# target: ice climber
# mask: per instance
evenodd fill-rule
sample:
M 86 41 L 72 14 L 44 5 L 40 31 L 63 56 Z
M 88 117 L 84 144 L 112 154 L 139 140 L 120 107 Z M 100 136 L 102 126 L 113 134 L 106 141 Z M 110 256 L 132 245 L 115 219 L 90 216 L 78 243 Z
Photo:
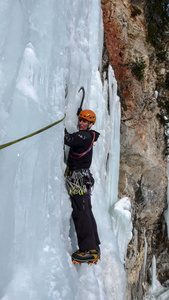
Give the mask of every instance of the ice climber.
M 70 135 L 65 129 L 65 144 L 70 147 L 67 164 L 66 175 L 66 183 L 68 191 L 70 196 L 72 207 L 72 215 L 77 235 L 79 250 L 72 254 L 72 258 L 73 262 L 97 262 L 98 258 L 100 258 L 100 250 L 99 246 L 100 242 L 98 234 L 96 222 L 92 212 L 91 199 L 91 189 L 94 184 L 94 180 L 91 173 L 89 169 L 91 165 L 92 160 L 93 144 L 98 138 L 100 134 L 90 128 L 94 125 L 96 120 L 96 116 L 94 112 L 90 110 L 82 110 L 78 117 L 78 129 L 80 130 Z

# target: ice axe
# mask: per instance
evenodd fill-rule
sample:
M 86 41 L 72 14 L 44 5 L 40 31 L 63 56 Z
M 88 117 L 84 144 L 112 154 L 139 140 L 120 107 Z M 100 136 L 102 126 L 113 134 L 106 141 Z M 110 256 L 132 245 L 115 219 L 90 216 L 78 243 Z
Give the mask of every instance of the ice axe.
M 77 111 L 77 115 L 78 117 L 81 111 L 82 111 L 82 107 L 85 95 L 85 91 L 84 87 L 81 86 L 78 92 L 80 92 L 82 89 L 83 93 L 82 98 L 80 106 Z

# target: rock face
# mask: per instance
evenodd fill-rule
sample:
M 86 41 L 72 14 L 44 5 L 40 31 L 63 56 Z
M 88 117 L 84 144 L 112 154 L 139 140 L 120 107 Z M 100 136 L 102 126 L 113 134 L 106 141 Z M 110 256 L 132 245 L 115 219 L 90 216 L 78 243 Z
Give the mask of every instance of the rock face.
M 121 130 L 121 154 L 119 188 L 119 197 L 130 196 L 132 207 L 133 231 L 133 237 L 128 247 L 128 251 L 125 265 L 127 277 L 127 299 L 143 299 L 143 295 L 147 292 L 149 283 L 151 285 L 151 277 L 149 271 L 151 265 L 153 254 L 156 258 L 157 264 L 157 278 L 163 285 L 169 278 L 169 243 L 167 237 L 167 230 L 164 218 L 164 211 L 166 207 L 167 195 L 166 160 L 163 151 L 165 147 L 164 134 L 164 127 L 157 117 L 160 111 L 155 94 L 158 77 L 167 73 L 166 63 L 159 64 L 153 47 L 146 42 L 147 28 L 145 13 L 146 10 L 145 1 L 113 0 L 102 0 L 103 19 L 104 23 L 105 45 L 103 60 L 103 72 L 106 71 L 106 67 L 109 62 L 113 67 L 118 84 L 118 92 L 121 102 L 122 111 Z M 140 74 L 136 73 L 134 67 L 139 66 L 143 66 L 144 75 L 139 68 Z

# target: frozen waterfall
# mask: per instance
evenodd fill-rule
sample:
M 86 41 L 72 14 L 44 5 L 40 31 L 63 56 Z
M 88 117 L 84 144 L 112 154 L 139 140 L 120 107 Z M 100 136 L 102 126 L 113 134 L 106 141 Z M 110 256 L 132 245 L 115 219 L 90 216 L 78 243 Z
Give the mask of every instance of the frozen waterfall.
M 126 277 L 123 264 L 128 243 L 131 237 L 130 199 L 125 198 L 118 201 L 118 176 L 120 144 L 119 140 L 120 120 L 120 104 L 117 95 L 117 86 L 113 70 L 109 67 L 109 79 L 102 83 L 100 73 L 102 56 L 103 34 L 102 13 L 99 0 L 33 0 L 1 0 L 0 9 L 0 93 L 0 145 L 26 135 L 62 118 L 66 110 L 66 117 L 65 121 L 50 129 L 40 134 L 4 149 L 0 151 L 0 203 L 0 300 L 68 300 L 125 300 Z M 88 265 L 74 266 L 71 261 L 71 254 L 77 247 L 76 237 L 71 218 L 71 207 L 64 183 L 64 173 L 65 167 L 63 146 L 64 126 L 71 132 L 76 130 L 77 117 L 76 112 L 81 99 L 81 94 L 77 92 L 82 85 L 86 92 L 84 107 L 94 110 L 97 116 L 95 129 L 101 133 L 99 140 L 94 148 L 94 156 L 91 170 L 95 178 L 95 185 L 92 198 L 93 210 L 97 222 L 101 243 L 101 261 L 96 265 Z M 108 112 L 108 92 L 110 104 Z M 68 92 L 65 100 L 65 88 Z

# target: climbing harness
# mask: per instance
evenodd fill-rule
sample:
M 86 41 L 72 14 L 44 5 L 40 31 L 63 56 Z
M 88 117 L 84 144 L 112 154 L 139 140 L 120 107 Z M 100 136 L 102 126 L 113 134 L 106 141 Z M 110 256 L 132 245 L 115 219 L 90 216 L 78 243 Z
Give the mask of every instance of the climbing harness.
M 78 194 L 80 195 L 84 195 L 87 191 L 86 185 L 84 183 L 84 175 L 79 171 L 73 171 L 73 173 L 69 176 L 66 179 L 67 187 L 69 195 L 73 196 L 74 195 Z
M 85 155 L 91 150 L 95 140 L 95 133 L 96 132 L 92 131 L 93 135 L 93 139 L 91 144 L 89 148 L 84 152 L 79 154 L 80 153 L 76 153 L 72 151 L 72 148 L 70 152 L 70 157 L 74 159 L 78 159 L 84 156 Z
M 69 167 L 67 166 L 65 174 L 66 180 L 66 187 L 70 196 L 73 196 L 77 194 L 81 195 L 81 196 L 89 192 L 94 183 L 94 180 L 89 170 L 88 169 L 84 169 L 72 171 L 69 171 Z
M 13 141 L 9 142 L 5 144 L 0 145 L 0 150 L 7 147 L 19 142 L 25 139 L 29 138 L 42 132 L 58 124 L 64 120 L 66 116 L 66 113 L 63 118 L 45 127 L 40 129 L 40 130 L 34 132 L 28 135 Z

